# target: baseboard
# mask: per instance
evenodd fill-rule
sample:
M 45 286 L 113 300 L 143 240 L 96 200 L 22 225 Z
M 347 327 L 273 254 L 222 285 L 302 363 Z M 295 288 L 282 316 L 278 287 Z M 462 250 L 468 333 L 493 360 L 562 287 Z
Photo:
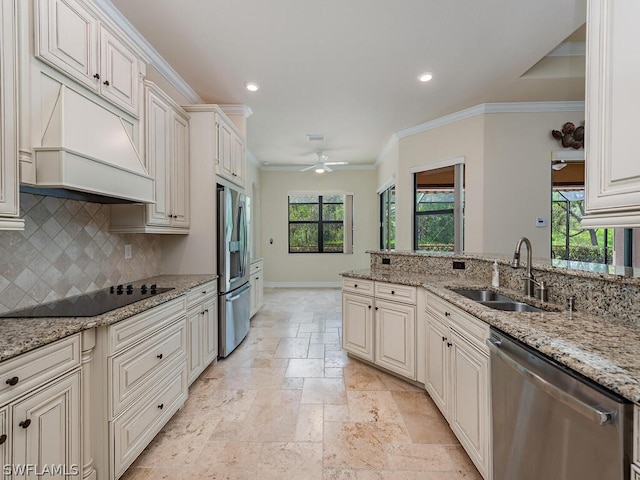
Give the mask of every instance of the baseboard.
M 265 288 L 341 288 L 341 282 L 265 282 L 264 285 Z

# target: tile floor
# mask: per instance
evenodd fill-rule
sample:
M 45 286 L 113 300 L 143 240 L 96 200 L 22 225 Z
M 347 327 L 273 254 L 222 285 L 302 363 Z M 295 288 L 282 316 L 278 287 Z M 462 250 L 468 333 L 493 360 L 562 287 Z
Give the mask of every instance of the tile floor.
M 242 344 L 228 358 L 210 366 L 191 387 L 188 401 L 157 436 L 125 474 L 123 480 L 164 479 L 289 480 L 481 480 L 480 476 L 428 395 L 421 389 L 348 357 L 341 347 L 341 295 L 338 289 L 266 289 L 264 307 L 252 320 L 250 333 Z

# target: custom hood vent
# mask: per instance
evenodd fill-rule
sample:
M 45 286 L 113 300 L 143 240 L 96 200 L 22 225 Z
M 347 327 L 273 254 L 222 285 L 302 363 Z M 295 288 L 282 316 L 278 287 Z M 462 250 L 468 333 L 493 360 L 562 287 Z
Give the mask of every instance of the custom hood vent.
M 20 190 L 31 193 L 102 203 L 154 203 L 153 178 L 149 176 L 124 122 L 118 116 L 74 91 L 62 86 L 52 110 L 42 138 L 42 146 L 34 148 L 36 185 L 22 185 Z

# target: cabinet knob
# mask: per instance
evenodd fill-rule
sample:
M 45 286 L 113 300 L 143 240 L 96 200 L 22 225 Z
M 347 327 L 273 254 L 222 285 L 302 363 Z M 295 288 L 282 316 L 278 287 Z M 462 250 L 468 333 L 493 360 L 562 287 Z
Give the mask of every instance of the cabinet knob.
M 15 386 L 19 381 L 19 377 L 15 376 L 11 378 L 7 380 L 6 379 L 6 384 L 7 384 L 11 386 Z
M 367 307 L 370 309 L 373 307 L 370 305 Z
M 358 284 L 354 284 L 354 288 L 358 288 Z
M 451 315 L 450 312 L 446 311 L 445 312 L 445 317 L 449 317 Z
M 94 78 L 98 80 L 100 79 L 100 77 L 99 73 L 97 73 L 93 75 L 93 79 Z
M 159 359 L 162 359 L 163 358 L 163 354 L 161 353 L 157 355 L 158 360 Z
M 103 83 L 105 86 L 109 86 L 110 84 L 111 83 L 107 80 L 106 79 Z
M 395 291 L 392 290 L 391 293 L 393 296 L 395 293 Z
M 447 342 L 447 347 L 451 347 L 452 345 L 452 343 L 451 342 Z
M 160 409 L 163 409 L 164 408 L 164 404 L 162 403 L 158 405 L 159 410 Z
M 31 419 L 28 419 L 19 423 L 19 426 L 25 429 L 29 427 L 31 423 Z
M 5 443 L 7 439 L 7 435 L 6 434 L 2 434 L 1 436 L 0 434 L 0 445 L 4 444 Z
M 375 307 L 376 312 L 378 309 L 378 307 Z

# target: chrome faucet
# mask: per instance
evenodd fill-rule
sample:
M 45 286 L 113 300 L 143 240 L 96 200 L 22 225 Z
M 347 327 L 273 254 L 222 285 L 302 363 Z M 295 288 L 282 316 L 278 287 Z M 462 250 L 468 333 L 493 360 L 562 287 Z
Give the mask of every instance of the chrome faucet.
M 525 237 L 521 237 L 517 242 L 515 249 L 515 251 L 511 265 L 514 268 L 518 268 L 520 264 L 521 249 L 523 242 L 527 249 L 527 260 L 525 277 L 524 282 L 524 294 L 529 297 L 533 297 L 535 292 L 535 286 L 536 282 L 531 271 L 532 261 L 532 249 L 530 241 Z

